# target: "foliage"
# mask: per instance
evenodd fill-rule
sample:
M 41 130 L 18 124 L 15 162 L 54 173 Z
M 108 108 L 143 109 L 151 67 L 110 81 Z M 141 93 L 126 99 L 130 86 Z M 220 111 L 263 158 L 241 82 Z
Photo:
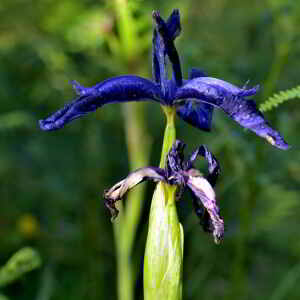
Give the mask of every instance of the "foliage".
M 264 112 L 267 111 L 271 110 L 281 104 L 289 100 L 297 98 L 300 98 L 300 86 L 299 86 L 292 88 L 285 91 L 279 91 L 281 92 L 275 94 L 268 99 L 263 103 L 260 106 L 260 110 Z
M 0 288 L 7 285 L 20 278 L 24 274 L 33 270 L 41 266 L 41 259 L 38 253 L 34 249 L 30 248 L 23 248 L 13 255 L 9 260 L 4 266 L 0 268 Z
M 24 247 L 18 251 L 7 261 L 5 265 L 0 268 L 0 288 L 10 284 L 19 279 L 27 273 L 41 266 L 41 258 L 39 254 L 33 249 L 28 247 Z M 5 296 L 0 294 L 0 299 L 4 300 L 8 299 Z

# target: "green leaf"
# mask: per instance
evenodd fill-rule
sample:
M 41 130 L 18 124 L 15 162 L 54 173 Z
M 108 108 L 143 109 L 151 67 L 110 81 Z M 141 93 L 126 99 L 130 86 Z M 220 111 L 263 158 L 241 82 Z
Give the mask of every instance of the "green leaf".
M 37 251 L 31 248 L 27 247 L 21 249 L 14 254 L 8 261 L 0 270 L 0 287 L 5 286 L 17 280 L 21 277 L 26 273 L 31 271 L 41 266 L 41 260 L 40 256 Z

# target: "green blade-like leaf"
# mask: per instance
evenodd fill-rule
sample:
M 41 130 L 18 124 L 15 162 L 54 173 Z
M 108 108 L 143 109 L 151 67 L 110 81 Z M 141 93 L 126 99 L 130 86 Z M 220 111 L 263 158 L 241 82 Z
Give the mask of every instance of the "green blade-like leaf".
M 21 277 L 26 273 L 31 271 L 41 266 L 41 258 L 37 251 L 31 248 L 27 247 L 21 249 L 14 254 L 8 261 L 0 270 L 0 287 L 2 287 L 13 282 Z

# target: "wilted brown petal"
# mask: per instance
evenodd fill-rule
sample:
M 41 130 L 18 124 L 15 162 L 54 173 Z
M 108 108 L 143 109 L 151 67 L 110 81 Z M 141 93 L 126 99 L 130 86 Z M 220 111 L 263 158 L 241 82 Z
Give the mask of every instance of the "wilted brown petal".
M 104 192 L 105 203 L 106 207 L 110 210 L 112 216 L 112 220 L 116 218 L 118 214 L 118 210 L 115 206 L 115 202 L 122 199 L 127 192 L 138 184 L 146 180 L 161 181 L 165 181 L 165 172 L 163 169 L 152 167 L 146 167 L 137 170 L 131 173 L 124 179 L 116 184 L 110 189 Z
M 200 176 L 191 176 L 195 174 L 194 172 L 188 172 L 192 175 L 188 176 L 187 184 L 198 200 L 204 207 L 207 211 L 210 217 L 213 228 L 213 233 L 214 239 L 217 244 L 221 241 L 224 235 L 224 222 L 219 214 L 219 209 L 217 205 L 215 193 L 212 187 L 208 181 L 204 177 Z M 193 169 L 189 170 L 193 171 Z

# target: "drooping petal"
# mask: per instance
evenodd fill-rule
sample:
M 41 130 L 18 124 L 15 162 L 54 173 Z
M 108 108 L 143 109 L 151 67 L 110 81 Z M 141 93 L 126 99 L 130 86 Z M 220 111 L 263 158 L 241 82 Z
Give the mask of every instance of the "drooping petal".
M 47 118 L 39 121 L 40 127 L 43 130 L 47 131 L 60 129 L 69 122 L 97 109 L 105 104 L 111 103 L 122 102 L 148 100 L 153 100 L 161 103 L 161 93 L 159 87 L 149 80 L 137 76 L 129 75 L 126 76 L 121 76 L 109 79 L 92 87 L 86 88 L 73 81 L 72 84 L 76 91 L 79 97 L 73 101 L 67 104 L 61 109 L 51 115 Z
M 224 235 L 224 222 L 220 216 L 219 209 L 216 200 L 215 193 L 212 187 L 208 181 L 204 177 L 200 176 L 189 176 L 187 181 L 187 185 L 193 193 L 197 202 L 197 207 L 203 206 L 209 215 L 210 221 L 206 220 L 206 222 L 209 222 L 207 228 L 209 231 L 211 225 L 215 243 L 219 243 L 222 239 Z
M 185 162 L 184 167 L 186 173 L 193 177 L 202 177 L 202 174 L 197 170 L 193 168 L 193 163 L 199 155 L 203 157 L 207 160 L 208 164 L 208 169 L 209 173 L 205 178 L 212 187 L 214 187 L 216 183 L 218 177 L 220 173 L 220 166 L 218 161 L 212 153 L 207 149 L 205 145 L 201 145 L 190 155 L 189 159 Z M 207 232 L 214 233 L 215 227 L 215 223 L 212 218 L 211 215 L 201 201 L 200 202 L 196 193 L 192 192 L 193 204 L 194 209 L 196 213 L 200 220 L 200 223 L 204 231 Z M 211 195 L 214 195 L 214 192 L 210 192 Z M 219 216 L 219 211 L 217 208 L 217 212 Z
M 199 201 L 198 199 L 192 191 L 191 193 L 193 201 L 193 207 L 196 214 L 200 221 L 200 225 L 201 225 L 204 231 L 204 232 L 213 233 L 214 228 L 212 222 L 212 221 L 208 212 Z
M 185 121 L 191 125 L 199 129 L 206 131 L 210 131 L 212 124 L 213 106 L 205 103 L 198 103 L 194 101 L 189 101 L 192 99 L 187 99 L 184 104 L 178 107 L 176 111 L 178 116 Z M 189 73 L 189 79 L 192 79 L 200 77 L 207 77 L 207 74 L 201 70 L 194 68 L 192 68 Z
M 258 91 L 258 86 L 250 89 L 241 89 L 227 82 L 215 78 L 205 77 L 200 77 L 186 82 L 182 87 L 177 89 L 175 98 L 178 99 L 195 98 L 195 101 L 203 102 L 220 108 L 234 120 L 244 127 L 254 132 L 258 135 L 264 138 L 275 147 L 285 150 L 288 148 L 288 144 L 284 140 L 282 136 L 268 124 L 263 115 L 257 108 L 255 102 L 252 100 L 246 100 L 243 98 L 253 95 Z
M 110 189 L 104 192 L 105 203 L 106 207 L 110 210 L 112 216 L 112 220 L 116 218 L 118 214 L 118 210 L 115 206 L 115 203 L 123 198 L 128 191 L 140 183 L 146 180 L 152 180 L 156 182 L 159 181 L 165 181 L 165 172 L 163 169 L 152 167 L 146 167 L 137 170 L 128 175 L 126 178 L 116 184 Z
M 164 54 L 167 54 L 170 61 L 172 65 L 173 72 L 173 76 L 175 80 L 177 86 L 182 86 L 182 75 L 180 63 L 179 56 L 176 49 L 174 44 L 174 40 L 180 32 L 180 16 L 178 10 L 174 10 L 172 14 L 169 18 L 167 23 L 162 19 L 158 11 L 154 11 L 152 15 L 154 20 L 156 24 L 156 30 L 155 28 L 157 34 L 160 38 L 160 49 L 164 48 Z M 158 39 L 158 37 L 155 38 Z M 163 43 L 163 48 L 162 46 Z

